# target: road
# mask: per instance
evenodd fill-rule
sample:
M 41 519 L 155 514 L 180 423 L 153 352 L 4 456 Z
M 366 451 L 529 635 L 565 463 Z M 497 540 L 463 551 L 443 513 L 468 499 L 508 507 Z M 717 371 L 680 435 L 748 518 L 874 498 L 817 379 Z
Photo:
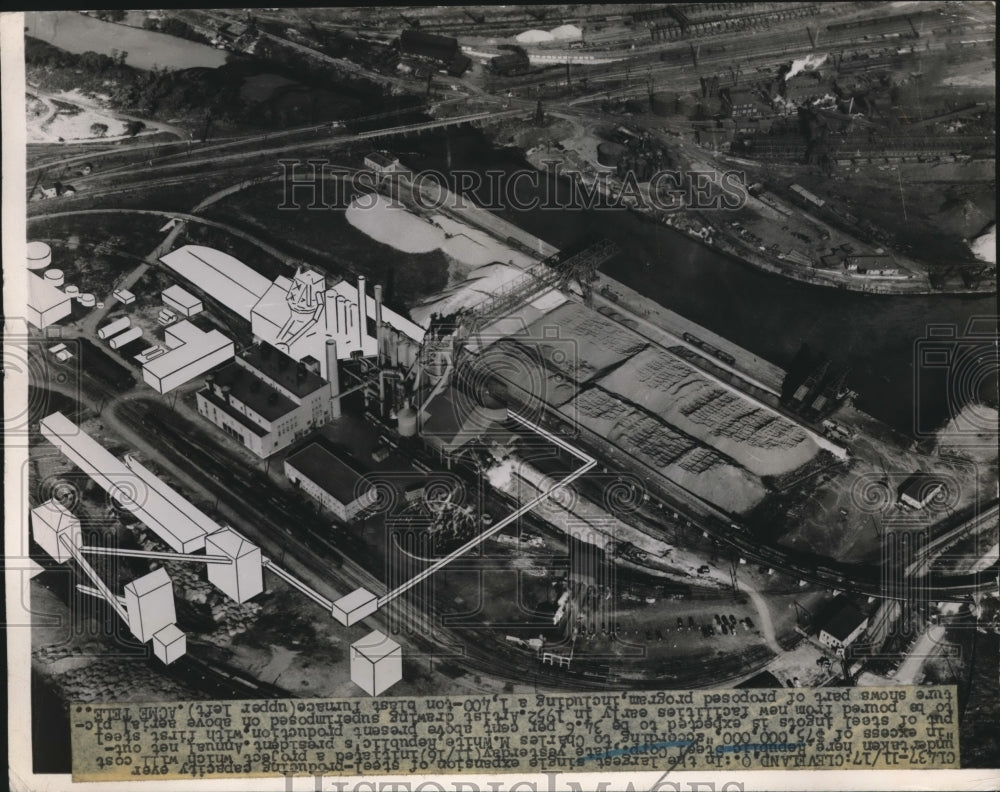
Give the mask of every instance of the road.
M 919 676 L 924 664 L 938 654 L 944 644 L 945 628 L 940 625 L 929 625 L 908 653 L 893 678 L 896 684 L 907 685 L 912 685 L 919 682 Z
M 252 150 L 233 153 L 221 153 L 233 148 L 245 148 L 254 141 L 242 138 L 231 142 L 193 149 L 191 155 L 171 155 L 164 158 L 171 161 L 155 163 L 151 160 L 143 165 L 138 165 L 145 178 L 140 186 L 148 187 L 147 178 L 154 173 L 196 168 L 211 165 L 216 167 L 224 163 L 243 166 L 252 159 L 268 159 L 273 162 L 274 156 L 291 153 L 302 153 L 316 148 L 331 150 L 385 137 L 413 135 L 447 127 L 480 122 L 489 123 L 499 119 L 512 117 L 524 113 L 520 108 L 497 112 L 483 111 L 429 121 L 335 136 L 323 135 L 318 141 L 314 131 L 312 139 L 268 147 L 255 146 Z M 57 202 L 65 202 L 95 196 L 92 185 L 99 185 L 124 174 L 119 170 L 110 170 L 75 179 L 74 184 L 78 191 L 75 196 L 65 196 L 31 204 L 32 207 L 50 206 Z M 136 165 L 126 166 L 134 171 Z

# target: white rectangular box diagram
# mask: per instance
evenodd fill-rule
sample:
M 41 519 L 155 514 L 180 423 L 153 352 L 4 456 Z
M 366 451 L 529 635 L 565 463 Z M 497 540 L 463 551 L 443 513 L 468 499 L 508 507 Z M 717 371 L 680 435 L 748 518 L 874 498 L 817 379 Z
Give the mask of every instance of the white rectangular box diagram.
M 55 322 L 70 315 L 72 309 L 71 298 L 65 294 L 51 283 L 33 272 L 28 272 L 28 286 L 26 306 L 28 321 L 37 328 L 44 328 Z
M 203 304 L 201 300 L 186 290 L 177 285 L 172 285 L 161 293 L 163 303 L 171 308 L 178 313 L 186 317 L 190 317 L 203 311 Z
M 165 627 L 176 622 L 176 613 L 172 583 L 166 571 L 160 568 L 131 582 L 125 586 L 125 595 L 129 626 L 134 635 L 144 643 L 150 641 L 156 633 Z
M 370 695 L 377 696 L 402 679 L 402 651 L 400 645 L 378 630 L 370 633 L 363 638 L 351 644 L 351 655 L 350 668 L 352 681 Z
M 225 594 L 239 603 L 243 603 L 263 592 L 262 558 L 260 548 L 247 540 L 231 529 L 226 528 L 205 538 L 206 555 L 223 555 L 233 560 L 231 564 L 209 564 L 207 568 L 208 580 Z
M 73 547 L 79 547 L 82 542 L 80 522 L 63 504 L 53 498 L 31 510 L 31 526 L 34 539 L 50 557 L 63 564 L 72 558 L 69 551 L 59 539 L 63 536 Z
M 186 634 L 179 629 L 174 622 L 157 631 L 153 636 L 153 648 L 155 656 L 164 663 L 168 665 L 183 656 L 186 652 Z
M 346 626 L 351 626 L 375 612 L 378 608 L 376 595 L 363 588 L 359 588 L 333 603 L 332 614 L 336 619 Z

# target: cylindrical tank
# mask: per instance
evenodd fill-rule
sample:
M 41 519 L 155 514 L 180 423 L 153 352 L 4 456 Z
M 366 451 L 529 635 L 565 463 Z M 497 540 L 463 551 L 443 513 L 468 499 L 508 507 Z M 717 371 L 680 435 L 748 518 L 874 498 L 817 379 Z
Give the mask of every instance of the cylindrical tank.
M 78 302 L 82 307 L 91 308 L 96 305 L 96 296 L 91 293 L 81 293 L 78 298 Z
M 45 280 L 57 287 L 62 286 L 64 282 L 64 272 L 60 269 L 53 268 L 45 271 L 44 276 Z
M 118 349 L 142 337 L 142 329 L 139 327 L 134 327 L 111 338 L 109 344 L 112 349 Z
M 98 338 L 103 340 L 129 329 L 131 325 L 131 321 L 129 317 L 125 316 L 117 319 L 98 329 L 97 332 Z
M 63 290 L 66 295 L 72 298 L 76 298 L 80 295 L 80 291 L 78 286 L 73 285 L 66 285 Z
M 678 113 L 680 103 L 678 93 L 671 91 L 660 91 L 653 94 L 651 104 L 652 112 L 657 115 L 662 116 L 669 116 Z
M 597 148 L 598 162 L 602 165 L 614 167 L 625 152 L 625 147 L 619 144 L 611 142 L 601 142 Z
M 398 431 L 401 437 L 412 437 L 416 435 L 417 431 L 417 414 L 414 408 L 408 402 L 404 407 L 399 410 L 397 415 L 398 425 Z
M 27 243 L 26 250 L 27 267 L 31 270 L 39 270 L 44 269 L 51 264 L 51 247 L 46 243 L 38 241 L 32 241 Z

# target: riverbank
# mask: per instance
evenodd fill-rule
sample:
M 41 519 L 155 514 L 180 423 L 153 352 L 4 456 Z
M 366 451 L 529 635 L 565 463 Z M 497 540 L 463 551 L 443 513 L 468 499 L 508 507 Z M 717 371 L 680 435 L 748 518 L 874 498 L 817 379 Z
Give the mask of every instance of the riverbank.
M 893 254 L 895 272 L 887 274 L 859 274 L 857 270 L 817 268 L 796 261 L 795 238 L 766 248 L 766 242 L 755 237 L 746 226 L 754 224 L 749 215 L 761 220 L 775 233 L 778 224 L 791 225 L 800 221 L 828 240 L 830 248 L 846 245 L 867 255 L 882 255 L 882 249 L 869 246 L 795 207 L 784 207 L 781 213 L 770 211 L 752 196 L 747 196 L 747 203 L 741 210 L 743 223 L 716 223 L 699 212 L 683 209 L 672 213 L 630 207 L 631 211 L 642 220 L 672 228 L 704 247 L 767 273 L 810 285 L 865 294 L 894 295 L 930 295 L 985 296 L 997 293 L 996 276 L 967 288 L 952 284 L 932 286 L 925 265 L 897 253 Z M 597 179 L 598 174 L 611 176 L 610 182 L 618 183 L 613 170 L 596 162 L 596 146 L 600 140 L 591 124 L 559 114 L 551 114 L 570 130 L 558 140 L 558 146 L 553 149 L 551 138 L 537 145 L 523 147 L 523 158 L 537 170 L 550 176 L 554 170 L 580 174 L 588 189 L 596 188 L 609 200 L 614 200 L 613 185 Z M 714 172 L 717 184 L 724 174 L 702 153 L 674 141 L 677 166 L 695 172 Z M 645 197 L 649 185 L 643 184 L 638 186 Z M 539 133 L 541 140 L 549 131 L 543 127 Z M 788 254 L 781 253 L 779 248 L 787 248 Z M 771 197 L 772 205 L 779 200 Z M 791 230 L 792 237 L 800 236 Z

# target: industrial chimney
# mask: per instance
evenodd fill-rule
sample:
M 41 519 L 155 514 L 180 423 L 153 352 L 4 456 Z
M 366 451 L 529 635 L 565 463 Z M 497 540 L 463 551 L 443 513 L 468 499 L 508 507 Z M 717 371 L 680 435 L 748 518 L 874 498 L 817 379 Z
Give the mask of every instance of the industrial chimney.
M 358 298 L 358 331 L 359 349 L 364 349 L 364 344 L 367 333 L 367 307 L 366 280 L 365 276 L 359 276 L 357 280 Z
M 335 418 L 341 417 L 340 389 L 337 350 L 337 345 L 335 340 L 331 339 L 327 339 L 326 344 L 326 369 L 327 379 L 330 383 L 332 416 Z
M 374 287 L 375 313 L 376 340 L 377 352 L 377 361 L 380 366 L 383 361 L 383 339 L 382 316 L 382 285 L 377 283 Z

